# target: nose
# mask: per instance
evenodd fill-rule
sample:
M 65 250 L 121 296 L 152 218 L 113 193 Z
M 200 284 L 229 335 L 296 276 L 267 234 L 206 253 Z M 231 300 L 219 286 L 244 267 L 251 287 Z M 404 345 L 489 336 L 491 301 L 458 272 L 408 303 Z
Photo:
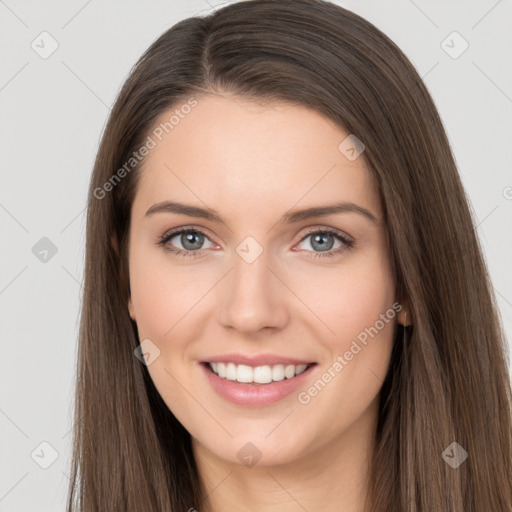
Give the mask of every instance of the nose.
M 218 312 L 220 322 L 224 327 L 236 330 L 245 334 L 254 334 L 264 330 L 278 330 L 284 328 L 289 320 L 289 309 L 288 304 L 293 295 L 283 283 L 283 279 L 278 272 L 269 266 L 269 259 L 265 250 L 255 261 L 249 262 L 235 253 L 233 267 L 224 280 L 224 284 L 220 289 Z

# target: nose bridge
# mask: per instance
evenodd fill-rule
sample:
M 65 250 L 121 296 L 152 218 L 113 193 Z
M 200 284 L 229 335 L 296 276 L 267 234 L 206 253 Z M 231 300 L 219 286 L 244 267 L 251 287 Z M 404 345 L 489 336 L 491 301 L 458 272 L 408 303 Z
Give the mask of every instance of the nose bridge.
M 233 269 L 227 277 L 224 295 L 221 299 L 221 316 L 223 325 L 233 327 L 241 331 L 257 331 L 264 327 L 282 327 L 286 319 L 286 312 L 284 292 L 278 280 L 270 269 L 272 264 L 269 257 L 269 252 L 252 237 L 247 237 L 236 247 L 233 259 Z
M 269 280 L 269 274 L 271 274 L 269 267 L 270 262 L 268 257 L 268 253 L 261 248 L 261 252 L 247 244 L 241 244 L 237 247 L 233 262 L 232 283 L 232 293 L 241 294 L 246 296 L 263 295 L 267 294 L 268 290 L 272 285 Z

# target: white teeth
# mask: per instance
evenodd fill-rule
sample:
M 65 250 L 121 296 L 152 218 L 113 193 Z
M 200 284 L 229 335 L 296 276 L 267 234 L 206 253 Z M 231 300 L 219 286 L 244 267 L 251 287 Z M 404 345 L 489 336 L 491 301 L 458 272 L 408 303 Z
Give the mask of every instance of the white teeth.
M 306 370 L 308 365 L 307 364 L 297 365 L 295 375 L 298 375 L 302 373 Z
M 293 365 L 287 365 L 284 370 L 285 377 L 289 379 L 295 376 L 295 366 Z
M 226 376 L 226 367 L 225 363 L 219 363 L 221 362 L 217 363 L 217 372 L 219 376 L 220 377 L 225 378 Z
M 275 381 L 280 381 L 284 379 L 285 378 L 285 374 L 284 365 L 280 364 L 272 367 L 272 380 Z
M 307 364 L 295 365 L 286 365 L 280 364 L 272 366 L 266 365 L 256 367 L 252 367 L 247 365 L 236 365 L 233 363 L 227 363 L 219 362 L 217 363 L 209 363 L 210 368 L 220 377 L 230 380 L 235 380 L 242 383 L 254 383 L 266 384 L 275 381 L 281 381 L 285 379 L 290 379 L 304 372 L 308 366 Z
M 267 365 L 268 366 L 262 366 L 254 368 L 254 382 L 263 384 L 272 382 L 272 371 L 271 367 Z
M 237 376 L 237 371 L 236 367 L 237 366 L 232 363 L 227 363 L 226 368 L 226 373 L 225 375 L 226 379 L 231 380 L 236 380 Z
M 237 365 L 236 370 L 236 379 L 238 382 L 242 382 L 247 383 L 253 382 L 253 371 L 252 367 L 245 365 Z

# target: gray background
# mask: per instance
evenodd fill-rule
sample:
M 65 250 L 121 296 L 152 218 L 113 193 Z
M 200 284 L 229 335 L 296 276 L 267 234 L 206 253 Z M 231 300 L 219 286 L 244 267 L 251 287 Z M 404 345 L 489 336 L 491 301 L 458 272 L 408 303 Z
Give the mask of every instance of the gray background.
M 155 38 L 180 19 L 206 12 L 229 2 L 199 0 L 145 1 L 44 1 L 0 0 L 0 125 L 1 157 L 0 220 L 2 239 L 0 258 L 0 303 L 2 314 L 0 326 L 0 512 L 63 511 L 68 484 L 73 384 L 84 244 L 85 198 L 95 153 L 110 106 L 134 62 Z M 512 0 L 445 1 L 407 0 L 355 0 L 335 2 L 363 16 L 389 35 L 413 62 L 432 94 L 445 125 L 474 212 L 480 238 L 488 262 L 509 343 L 512 330 L 512 275 L 510 271 L 512 204 L 511 144 L 512 140 Z M 57 50 L 45 60 L 31 47 L 32 41 L 39 52 L 51 50 L 51 38 L 39 35 L 46 30 L 58 44 Z M 458 57 L 464 41 L 451 34 L 456 30 L 470 46 Z M 57 251 L 53 253 L 46 236 Z

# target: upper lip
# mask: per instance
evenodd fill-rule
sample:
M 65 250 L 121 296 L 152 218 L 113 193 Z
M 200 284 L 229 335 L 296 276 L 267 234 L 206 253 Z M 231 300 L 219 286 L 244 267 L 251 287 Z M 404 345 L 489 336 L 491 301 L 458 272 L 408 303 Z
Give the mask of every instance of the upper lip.
M 271 366 L 280 364 L 287 365 L 291 365 L 312 364 L 312 360 L 306 360 L 272 354 L 262 354 L 251 356 L 240 354 L 228 354 L 213 356 L 206 358 L 201 361 L 203 363 L 216 362 L 233 363 L 237 365 L 241 364 L 253 367 L 267 365 Z

